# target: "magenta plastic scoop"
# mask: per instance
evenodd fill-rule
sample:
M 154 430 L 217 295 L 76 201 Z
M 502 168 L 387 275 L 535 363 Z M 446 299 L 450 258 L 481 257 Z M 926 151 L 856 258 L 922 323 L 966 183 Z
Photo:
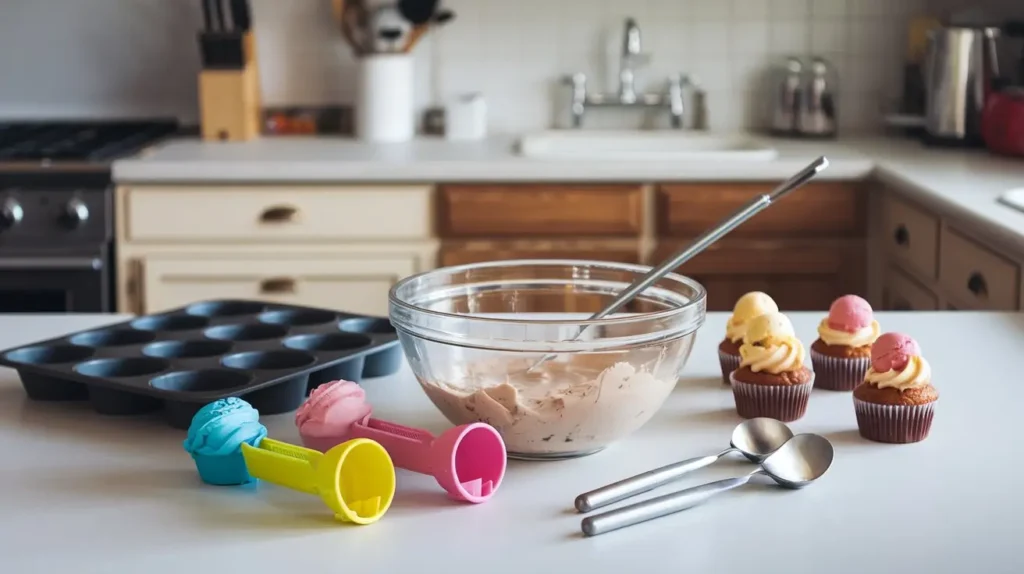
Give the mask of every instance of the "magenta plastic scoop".
M 337 445 L 352 439 L 361 438 L 371 439 L 383 446 L 390 456 L 395 467 L 433 476 L 452 499 L 475 503 L 485 502 L 496 492 L 504 476 L 507 462 L 505 445 L 501 437 L 492 426 L 482 423 L 473 423 L 449 429 L 437 437 L 426 431 L 372 418 L 369 413 L 354 421 L 348 416 L 370 412 L 360 388 L 343 387 L 337 393 L 332 389 L 324 389 L 321 394 L 315 392 L 296 415 L 303 444 L 308 448 L 324 452 Z M 321 410 L 320 420 L 309 422 L 306 418 L 308 412 Z M 321 406 L 319 394 L 336 396 Z M 311 427 L 319 427 L 321 431 L 328 429 L 334 432 L 316 434 L 309 432 Z

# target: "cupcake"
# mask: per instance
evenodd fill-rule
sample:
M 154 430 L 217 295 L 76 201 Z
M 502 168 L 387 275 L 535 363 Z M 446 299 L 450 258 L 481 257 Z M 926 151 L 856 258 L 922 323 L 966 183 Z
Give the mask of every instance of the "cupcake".
M 782 313 L 774 312 L 758 316 L 749 322 L 739 351 L 741 356 L 740 368 L 732 372 L 730 378 L 737 410 L 740 416 L 747 418 L 767 417 L 786 422 L 795 421 L 805 414 L 814 381 L 814 373 L 804 365 L 805 349 L 796 336 L 790 320 Z
M 918 344 L 909 336 L 897 333 L 886 333 L 877 339 L 871 349 L 871 365 L 861 384 L 854 389 L 853 396 L 856 415 L 860 434 L 870 440 L 886 443 L 909 443 L 922 441 L 927 437 L 932 423 L 934 406 L 938 399 L 938 392 L 931 383 L 931 370 L 927 361 L 921 356 Z
M 267 436 L 267 429 L 258 421 L 259 413 L 247 402 L 238 398 L 228 398 L 215 401 L 204 406 L 194 416 L 183 444 L 184 448 L 192 457 L 202 480 L 210 484 L 221 485 L 238 485 L 253 481 L 247 470 L 241 451 L 241 444 L 246 443 L 255 447 Z
M 740 364 L 740 349 L 747 324 L 751 319 L 766 313 L 778 312 L 778 307 L 772 298 L 763 292 L 749 292 L 738 299 L 734 307 L 732 315 L 726 324 L 726 336 L 719 346 L 719 356 L 722 373 L 723 384 L 729 384 L 729 377 L 731 372 L 739 368 Z
M 869 303 L 857 295 L 846 295 L 835 300 L 831 306 L 828 315 L 818 326 L 819 338 L 811 344 L 810 353 L 815 375 L 815 387 L 835 391 L 851 391 L 862 382 L 871 362 L 871 347 L 880 334 L 879 323 L 873 318 L 873 311 Z
M 372 414 L 371 406 L 366 400 L 364 390 L 356 383 L 340 380 L 323 384 L 317 387 L 296 412 L 295 420 L 302 442 L 305 447 L 323 452 L 350 439 L 349 432 L 352 424 L 364 420 Z

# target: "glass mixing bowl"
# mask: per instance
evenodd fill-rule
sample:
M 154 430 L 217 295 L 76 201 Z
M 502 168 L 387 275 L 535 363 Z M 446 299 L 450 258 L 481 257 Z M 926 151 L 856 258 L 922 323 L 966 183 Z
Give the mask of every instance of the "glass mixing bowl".
M 511 457 L 533 459 L 567 458 L 593 453 L 639 429 L 656 413 L 674 387 L 690 353 L 695 335 L 705 318 L 705 290 L 696 280 L 670 273 L 616 314 L 595 322 L 588 319 L 651 267 L 607 262 L 564 260 L 515 260 L 447 267 L 410 277 L 394 285 L 389 296 L 390 317 L 415 376 L 431 401 L 454 425 L 480 421 L 494 426 L 501 434 Z

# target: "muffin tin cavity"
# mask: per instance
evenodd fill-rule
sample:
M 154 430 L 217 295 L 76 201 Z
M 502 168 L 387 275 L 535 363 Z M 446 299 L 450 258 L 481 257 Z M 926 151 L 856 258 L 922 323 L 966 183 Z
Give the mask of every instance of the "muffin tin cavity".
M 261 314 L 258 319 L 264 323 L 279 325 L 294 326 L 308 326 L 325 324 L 336 320 L 338 316 L 334 312 L 315 310 L 284 310 L 282 311 L 273 311 Z
M 37 401 L 88 401 L 97 413 L 119 416 L 148 413 L 162 409 L 167 422 L 176 428 L 187 429 L 197 409 L 214 400 L 234 396 L 243 398 L 265 415 L 294 411 L 314 386 L 336 379 L 356 381 L 397 371 L 402 359 L 397 336 L 386 319 L 354 315 L 330 310 L 238 300 L 206 301 L 98 329 L 80 332 L 0 352 L 0 364 L 17 370 L 28 397 Z
M 127 346 L 150 342 L 156 338 L 156 334 L 152 332 L 130 328 L 118 328 L 85 332 L 73 336 L 69 339 L 72 345 L 95 347 L 114 347 Z
M 55 345 L 53 346 L 42 346 L 28 347 L 8 353 L 5 357 L 12 362 L 19 363 L 41 365 L 47 365 L 79 362 L 89 358 L 95 353 L 94 349 L 89 347 L 73 345 Z
M 388 319 L 380 318 L 363 317 L 344 320 L 340 322 L 340 329 L 347 332 L 375 334 L 395 334 L 395 329 Z
M 184 309 L 186 314 L 211 318 L 230 317 L 236 317 L 260 313 L 268 307 L 265 303 L 250 301 L 225 301 L 210 301 L 192 304 Z
M 142 353 L 151 357 L 174 359 L 217 357 L 226 354 L 234 347 L 230 341 L 206 340 L 188 340 L 186 341 L 163 341 L 150 344 L 144 347 Z
M 252 375 L 240 372 L 223 369 L 208 369 L 210 370 L 183 371 L 170 373 L 156 377 L 150 381 L 150 385 L 157 389 L 176 392 L 191 392 L 198 393 L 231 390 L 246 386 L 253 379 Z
M 259 341 L 280 338 L 286 335 L 288 331 L 286 327 L 268 324 L 258 324 L 227 325 L 210 328 L 205 331 L 205 336 L 211 339 L 230 341 Z
M 221 360 L 224 366 L 236 369 L 253 370 L 276 370 L 301 368 L 312 364 L 316 360 L 314 356 L 304 352 L 284 350 L 276 351 L 259 351 L 230 355 Z
M 158 315 L 156 316 L 150 316 L 138 319 L 130 323 L 133 329 L 152 331 L 181 331 L 195 329 L 204 327 L 210 322 L 207 318 L 199 316 L 183 315 Z
M 122 358 L 100 359 L 79 364 L 75 368 L 75 372 L 90 377 L 115 378 L 136 377 L 158 373 L 168 368 L 168 362 L 160 359 L 145 357 L 133 357 L 129 358 Z

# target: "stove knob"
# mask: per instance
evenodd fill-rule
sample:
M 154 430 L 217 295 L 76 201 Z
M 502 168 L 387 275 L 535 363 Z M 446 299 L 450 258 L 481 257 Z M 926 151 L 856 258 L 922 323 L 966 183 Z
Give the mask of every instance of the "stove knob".
M 0 230 L 4 230 L 12 228 L 22 221 L 24 214 L 23 208 L 17 200 L 13 198 L 7 198 L 0 206 Z
M 86 222 L 90 216 L 88 207 L 84 202 L 77 198 L 70 199 L 65 207 L 64 219 L 67 225 L 72 228 L 77 227 Z

